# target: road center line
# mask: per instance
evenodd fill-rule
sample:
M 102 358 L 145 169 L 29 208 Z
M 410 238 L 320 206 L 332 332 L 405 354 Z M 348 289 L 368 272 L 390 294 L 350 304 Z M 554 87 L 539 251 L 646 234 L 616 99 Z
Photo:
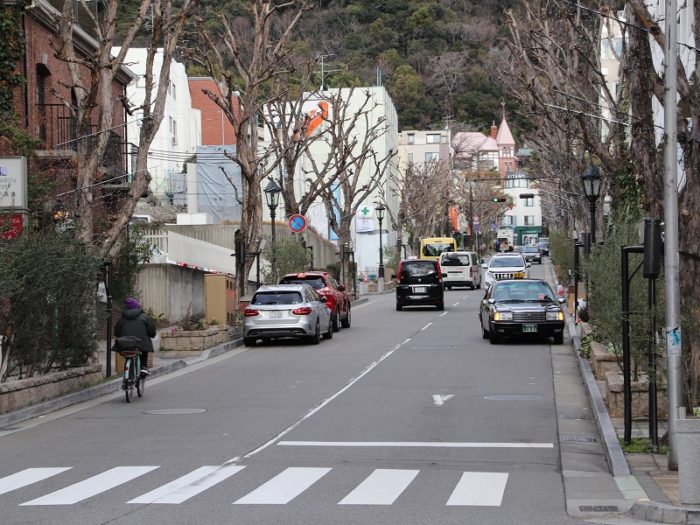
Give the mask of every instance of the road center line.
M 245 455 L 232 458 L 222 464 L 227 465 L 252 457 L 275 443 L 296 428 L 350 388 L 370 372 L 383 361 L 389 357 L 403 345 L 398 344 L 389 351 L 384 354 L 377 360 L 368 365 L 362 372 L 334 394 L 320 403 L 295 422 L 265 443 Z
M 278 446 L 317 447 L 380 447 L 403 448 L 520 448 L 543 449 L 553 449 L 553 443 L 500 442 L 342 442 L 320 441 L 279 441 Z
M 421 327 L 421 331 L 423 331 L 427 329 L 428 327 L 432 325 L 432 322 L 430 322 L 422 328 Z
M 461 302 L 457 302 L 455 303 L 451 306 L 455 307 L 459 305 L 460 303 Z
M 408 338 L 401 343 L 403 345 L 411 341 L 411 338 Z
M 438 316 L 441 317 L 446 315 L 450 312 L 447 311 L 443 313 Z

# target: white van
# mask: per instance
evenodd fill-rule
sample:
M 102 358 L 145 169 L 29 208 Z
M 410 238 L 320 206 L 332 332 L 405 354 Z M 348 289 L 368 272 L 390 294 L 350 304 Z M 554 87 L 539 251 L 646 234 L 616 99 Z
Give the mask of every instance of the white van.
M 445 289 L 449 289 L 454 286 L 467 286 L 472 289 L 481 288 L 482 277 L 481 266 L 481 259 L 477 253 L 472 251 L 458 251 L 442 253 L 439 260 L 442 271 L 446 276 L 444 280 Z

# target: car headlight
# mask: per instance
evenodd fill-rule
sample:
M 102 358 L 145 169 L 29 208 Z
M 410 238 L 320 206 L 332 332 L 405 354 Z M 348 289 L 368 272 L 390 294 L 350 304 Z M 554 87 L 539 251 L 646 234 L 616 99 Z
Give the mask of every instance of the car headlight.
M 546 314 L 546 319 L 549 321 L 562 321 L 564 320 L 564 316 L 563 312 L 560 310 L 558 311 L 548 311 Z
M 517 272 L 513 274 L 513 278 L 517 279 L 521 279 L 525 277 L 525 272 Z
M 512 312 L 495 312 L 494 316 L 494 320 L 497 321 L 512 321 L 512 316 L 513 316 Z

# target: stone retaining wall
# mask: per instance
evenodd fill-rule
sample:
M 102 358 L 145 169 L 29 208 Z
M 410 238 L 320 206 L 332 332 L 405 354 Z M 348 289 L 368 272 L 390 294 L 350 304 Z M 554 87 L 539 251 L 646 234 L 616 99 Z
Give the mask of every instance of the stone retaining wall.
M 600 380 L 604 380 L 608 372 L 619 372 L 621 369 L 621 356 L 607 352 L 603 345 L 595 341 L 590 341 L 591 353 L 590 357 L 593 371 L 596 378 Z
M 610 416 L 614 418 L 620 418 L 624 417 L 624 387 L 623 376 L 616 372 L 608 372 L 605 376 L 606 391 L 604 394 L 605 400 Z M 648 384 L 645 377 L 642 381 L 632 381 L 631 385 L 632 395 L 632 417 L 649 418 L 648 404 L 649 400 L 648 393 Z M 657 416 L 661 419 L 666 419 L 668 414 L 667 405 L 667 398 L 665 385 L 657 385 Z
M 188 331 L 182 330 L 168 332 L 163 330 L 160 334 L 161 338 L 161 351 L 173 350 L 178 351 L 199 351 L 221 344 L 230 340 L 227 329 L 219 329 L 219 327 L 213 327 L 203 330 Z
M 0 414 L 16 411 L 24 407 L 68 394 L 99 383 L 103 377 L 101 364 L 86 366 L 60 371 L 36 377 L 12 381 L 0 384 Z

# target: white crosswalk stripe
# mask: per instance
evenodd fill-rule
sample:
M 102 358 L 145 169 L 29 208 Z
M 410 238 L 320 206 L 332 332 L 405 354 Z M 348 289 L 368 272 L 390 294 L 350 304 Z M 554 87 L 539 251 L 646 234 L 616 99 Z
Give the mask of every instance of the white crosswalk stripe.
M 0 478 L 0 495 L 7 493 L 53 476 L 66 471 L 72 467 L 60 467 L 58 468 L 29 468 L 6 477 Z
M 503 496 L 508 478 L 508 473 L 478 472 L 464 472 L 461 478 L 446 504 L 449 506 L 500 506 L 502 501 Z
M 154 503 L 163 504 L 179 504 L 217 484 L 227 479 L 231 476 L 245 468 L 242 466 L 226 465 L 228 466 L 204 466 L 197 469 L 192 472 L 135 499 L 128 501 L 128 503 L 137 504 L 150 504 Z
M 123 466 L 114 468 L 80 482 L 44 496 L 21 504 L 20 506 L 51 505 L 69 505 L 79 502 L 125 483 L 158 468 L 157 466 Z
M 233 503 L 236 504 L 286 504 L 302 493 L 332 469 L 328 468 L 300 468 L 292 467 L 287 469 L 242 498 Z
M 240 465 L 211 465 L 201 467 L 126 502 L 130 504 L 181 504 L 223 482 L 247 467 Z M 159 468 L 155 466 L 119 466 L 35 499 L 20 504 L 20 506 L 72 505 L 103 493 Z M 285 505 L 301 495 L 330 472 L 333 468 L 289 467 L 234 502 L 238 505 Z M 392 506 L 410 485 L 420 483 L 420 470 L 400 469 L 375 469 L 362 481 L 339 501 L 337 505 L 363 505 Z M 460 478 L 446 502 L 446 506 L 501 506 L 509 478 L 509 473 L 489 472 L 462 472 Z M 65 472 L 74 467 L 52 467 L 48 468 L 29 468 L 0 478 L 0 495 L 19 489 Z
M 341 505 L 391 505 L 409 485 L 418 474 L 418 470 L 377 469 L 340 502 Z

